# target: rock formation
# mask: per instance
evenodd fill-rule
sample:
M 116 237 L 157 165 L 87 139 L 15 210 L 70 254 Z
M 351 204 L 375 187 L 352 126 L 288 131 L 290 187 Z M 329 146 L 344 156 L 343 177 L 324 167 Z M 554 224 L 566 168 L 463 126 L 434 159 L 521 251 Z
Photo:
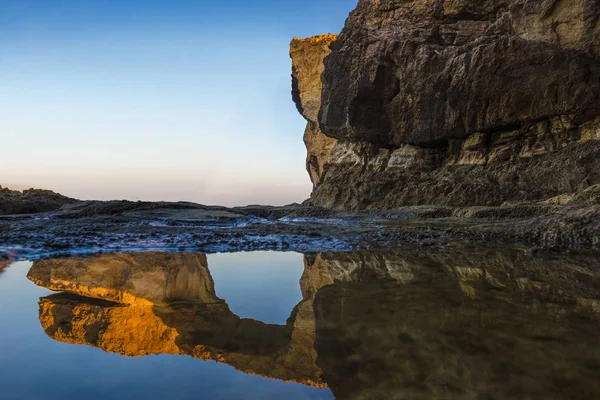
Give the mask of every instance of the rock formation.
M 428 398 L 464 399 L 495 398 L 594 399 L 600 395 L 597 379 L 600 354 L 596 345 L 600 310 L 600 301 L 597 297 L 600 281 L 595 254 L 573 254 L 567 258 L 549 254 L 533 256 L 511 249 L 488 248 L 424 251 L 406 246 L 402 251 L 375 253 L 326 253 L 305 255 L 300 287 L 303 299 L 291 312 L 286 325 L 274 325 L 235 316 L 223 300 L 213 301 L 214 289 L 203 254 L 166 255 L 161 253 L 117 255 L 35 262 L 30 275 L 37 283 L 55 290 L 58 279 L 65 292 L 40 299 L 39 320 L 48 336 L 61 342 L 88 345 L 124 355 L 176 354 L 226 363 L 243 372 L 320 387 L 329 387 L 337 399 Z M 121 304 L 79 296 L 100 293 L 100 289 L 122 288 L 139 298 L 145 286 L 144 299 L 152 299 L 153 306 L 139 301 Z M 183 272 L 189 282 L 181 292 L 187 300 L 159 296 L 160 289 L 168 292 L 169 282 Z M 83 284 L 91 273 L 99 277 L 95 293 Z M 44 267 L 60 272 L 54 281 L 42 276 Z M 212 294 L 208 301 L 198 295 L 198 286 Z M 109 279 L 123 276 L 123 265 L 128 265 L 127 279 Z
M 0 274 L 4 272 L 4 270 L 14 261 L 8 260 L 2 260 L 0 257 Z
M 22 192 L 0 187 L 0 215 L 21 214 L 25 214 L 46 212 L 58 210 L 64 205 L 74 203 L 78 201 L 48 190 L 34 189 L 23 190 Z
M 336 143 L 336 140 L 325 135 L 319 130 L 318 115 L 321 104 L 321 93 L 322 89 L 321 76 L 324 70 L 323 60 L 330 52 L 330 44 L 336 39 L 335 35 L 327 34 L 304 39 L 294 38 L 291 44 L 290 53 L 292 60 L 292 80 L 294 100 L 299 111 L 307 121 L 307 125 L 304 135 L 304 141 L 307 148 L 307 154 L 306 167 L 315 188 L 320 184 L 323 173 L 324 167 L 328 162 L 329 153 Z
M 389 209 L 407 205 L 496 206 L 508 202 L 543 200 L 560 195 L 573 194 L 600 183 L 600 5 L 597 0 L 509 0 L 472 2 L 461 0 L 360 0 L 338 38 L 328 48 L 292 41 L 294 67 L 293 99 L 309 122 L 308 131 L 331 138 L 308 141 L 309 159 L 316 159 L 319 173 L 310 172 L 316 187 L 308 204 L 340 209 Z M 321 81 L 314 78 L 323 68 L 315 61 L 325 57 Z M 314 108 L 318 103 L 320 107 L 316 122 Z M 313 67 L 312 73 L 297 66 Z

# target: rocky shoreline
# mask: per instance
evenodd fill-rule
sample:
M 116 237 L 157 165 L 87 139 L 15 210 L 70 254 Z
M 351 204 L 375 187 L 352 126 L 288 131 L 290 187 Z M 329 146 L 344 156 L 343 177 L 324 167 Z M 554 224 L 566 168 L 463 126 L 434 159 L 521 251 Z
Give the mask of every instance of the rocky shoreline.
M 54 211 L 65 205 L 77 202 L 78 200 L 64 196 L 49 190 L 33 189 L 29 189 L 22 191 L 11 190 L 0 186 L 0 215 L 40 213 Z
M 453 208 L 434 206 L 409 207 L 383 212 L 338 211 L 298 205 L 282 207 L 253 206 L 237 208 L 210 207 L 189 203 L 163 203 L 121 202 L 81 202 L 50 213 L 0 217 L 0 252 L 14 259 L 39 259 L 54 256 L 66 256 L 129 251 L 188 251 L 209 253 L 262 250 L 310 252 L 341 252 L 400 248 L 407 245 L 416 245 L 424 247 L 459 247 L 467 245 L 485 245 L 489 242 L 499 243 L 531 250 L 542 249 L 565 250 L 583 248 L 595 248 L 600 242 L 600 206 L 579 204 L 557 205 L 533 203 L 510 206 Z

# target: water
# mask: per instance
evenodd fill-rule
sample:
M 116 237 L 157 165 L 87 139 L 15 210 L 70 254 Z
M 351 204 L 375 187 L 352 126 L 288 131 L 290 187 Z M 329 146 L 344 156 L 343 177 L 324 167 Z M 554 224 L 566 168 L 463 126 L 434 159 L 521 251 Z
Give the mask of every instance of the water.
M 531 256 L 515 249 L 470 249 L 424 252 L 418 248 L 392 252 L 299 254 L 295 253 L 244 253 L 215 255 L 154 253 L 103 255 L 89 257 L 13 263 L 0 274 L 0 399 L 62 399 L 66 398 L 111 399 L 242 399 L 600 399 L 600 350 L 598 338 L 600 311 L 600 270 L 595 254 L 542 254 Z
M 216 293 L 220 298 L 225 299 L 232 312 L 243 318 L 251 318 L 269 324 L 285 324 L 290 315 L 290 311 L 302 300 L 299 281 L 304 269 L 303 258 L 302 254 L 277 252 L 246 252 L 242 253 L 214 254 L 208 257 L 211 274 L 215 282 Z

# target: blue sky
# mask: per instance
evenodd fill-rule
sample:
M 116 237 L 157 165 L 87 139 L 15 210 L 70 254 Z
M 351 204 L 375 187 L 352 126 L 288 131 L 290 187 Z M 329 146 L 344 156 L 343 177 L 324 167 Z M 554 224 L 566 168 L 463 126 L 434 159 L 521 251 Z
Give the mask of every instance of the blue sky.
M 302 136 L 305 124 L 291 100 L 289 45 L 291 38 L 340 31 L 356 0 L 255 1 L 113 0 L 0 0 L 0 133 L 3 139 L 3 155 L 0 160 L 0 184 L 49 188 L 81 199 L 186 200 L 210 204 L 236 205 L 256 203 L 284 204 L 305 199 L 312 188 L 304 167 L 305 152 Z

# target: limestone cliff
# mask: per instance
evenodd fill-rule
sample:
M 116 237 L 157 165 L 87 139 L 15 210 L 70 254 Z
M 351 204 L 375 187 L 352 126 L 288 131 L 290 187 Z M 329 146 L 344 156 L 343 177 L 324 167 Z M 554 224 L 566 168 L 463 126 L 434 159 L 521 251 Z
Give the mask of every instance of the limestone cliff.
M 493 206 L 516 201 L 542 200 L 559 195 L 577 193 L 600 182 L 600 3 L 595 0 L 484 0 L 476 2 L 461 0 L 360 0 L 341 33 L 328 49 L 312 45 L 297 51 L 294 65 L 313 66 L 313 71 L 294 72 L 294 99 L 309 122 L 310 129 L 329 138 L 322 147 L 316 142 L 309 146 L 309 154 L 328 154 L 319 161 L 318 182 L 308 203 L 331 208 L 386 209 L 402 206 L 430 204 L 454 206 L 486 205 Z M 320 104 L 317 123 L 313 121 L 315 104 Z M 324 69 L 317 61 L 330 52 L 323 61 Z M 301 108 L 308 103 L 310 113 Z M 320 102 L 314 96 L 320 90 Z
M 330 54 L 330 44 L 336 39 L 336 35 L 320 35 L 304 39 L 294 38 L 291 44 L 290 53 L 292 60 L 293 97 L 299 111 L 307 121 L 304 137 L 304 141 L 307 148 L 307 154 L 306 167 L 315 188 L 320 184 L 324 167 L 328 161 L 329 153 L 337 141 L 325 135 L 320 131 L 318 123 L 318 115 L 321 104 L 321 92 L 322 88 L 321 77 L 324 70 L 323 60 Z

